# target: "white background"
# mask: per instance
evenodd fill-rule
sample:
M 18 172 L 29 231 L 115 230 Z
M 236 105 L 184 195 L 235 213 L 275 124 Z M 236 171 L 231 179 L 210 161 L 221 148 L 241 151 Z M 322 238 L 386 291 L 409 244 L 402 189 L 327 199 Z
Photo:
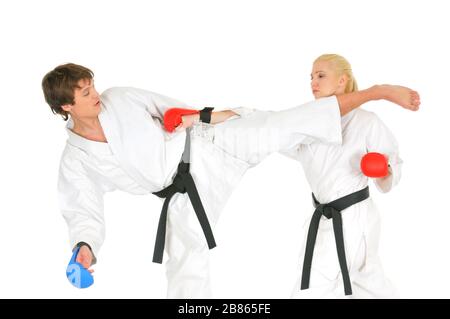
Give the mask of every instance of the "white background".
M 372 194 L 382 214 L 382 232 L 380 254 L 387 274 L 405 298 L 450 298 L 450 218 L 448 182 L 449 90 L 448 5 L 446 1 L 279 1 L 84 1 L 0 1 L 0 135 L 2 152 L 0 170 L 0 298 L 165 298 L 165 267 L 150 263 L 161 202 L 154 196 L 134 196 L 119 192 L 106 195 L 107 238 L 95 267 L 95 285 L 86 290 L 76 290 L 65 279 L 65 268 L 71 255 L 66 226 L 58 211 L 56 184 L 59 159 L 66 140 L 65 122 L 53 115 L 44 101 L 40 85 L 44 74 L 61 63 L 72 62 L 94 69 L 97 88 L 100 92 L 111 86 L 135 86 L 177 98 L 195 107 L 210 106 L 221 108 L 245 106 L 268 110 L 281 110 L 313 99 L 308 85 L 312 61 L 322 53 L 338 53 L 349 59 L 361 89 L 377 83 L 395 83 L 409 86 L 421 92 L 422 104 L 420 112 L 408 112 L 388 102 L 369 103 L 364 107 L 376 112 L 395 134 L 400 144 L 404 165 L 402 182 L 390 194 L 382 195 L 373 190 Z M 280 155 L 274 155 L 247 173 L 226 207 L 215 231 L 218 247 L 211 251 L 213 279 L 216 298 L 283 298 L 289 296 L 299 262 L 300 228 L 307 215 L 312 213 L 310 191 L 299 164 Z

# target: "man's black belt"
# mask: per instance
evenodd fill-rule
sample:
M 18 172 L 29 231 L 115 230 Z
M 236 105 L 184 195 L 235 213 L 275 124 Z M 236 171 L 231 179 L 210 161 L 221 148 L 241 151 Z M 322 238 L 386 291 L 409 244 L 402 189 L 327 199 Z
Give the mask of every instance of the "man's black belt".
M 320 204 L 312 193 L 315 210 L 311 220 L 308 232 L 305 254 L 304 258 L 301 285 L 301 290 L 309 288 L 310 275 L 314 249 L 320 221 L 322 215 L 329 219 L 332 218 L 336 245 L 339 263 L 343 279 L 345 295 L 351 295 L 352 291 L 349 273 L 346 261 L 344 242 L 342 220 L 341 211 L 368 198 L 369 198 L 369 187 L 367 186 L 366 188 L 343 197 L 326 204 Z
M 158 227 L 154 250 L 153 262 L 158 263 L 162 263 L 165 243 L 168 207 L 171 199 L 176 193 L 187 193 L 204 233 L 209 249 L 213 249 L 216 245 L 212 230 L 192 176 L 190 173 L 190 131 L 189 127 L 186 131 L 186 143 L 182 159 L 178 166 L 177 172 L 171 185 L 153 194 L 161 198 L 165 198 L 160 217 Z

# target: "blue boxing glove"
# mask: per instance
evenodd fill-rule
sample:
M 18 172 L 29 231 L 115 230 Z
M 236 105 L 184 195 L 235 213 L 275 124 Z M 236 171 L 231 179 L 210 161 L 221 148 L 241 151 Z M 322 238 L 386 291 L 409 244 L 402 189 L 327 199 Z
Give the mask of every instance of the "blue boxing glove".
M 71 259 L 67 267 L 66 275 L 70 283 L 77 288 L 88 288 L 94 283 L 94 279 L 91 273 L 79 263 L 76 260 L 80 247 L 77 247 L 74 251 Z

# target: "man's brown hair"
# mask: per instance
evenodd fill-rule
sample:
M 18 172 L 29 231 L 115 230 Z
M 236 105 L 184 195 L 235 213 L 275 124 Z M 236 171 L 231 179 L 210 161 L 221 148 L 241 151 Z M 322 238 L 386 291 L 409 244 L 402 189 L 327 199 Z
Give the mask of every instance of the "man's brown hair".
M 94 78 L 94 73 L 89 69 L 80 65 L 70 63 L 58 66 L 53 70 L 47 73 L 42 80 L 42 87 L 45 99 L 54 114 L 60 114 L 66 122 L 70 114 L 62 109 L 62 106 L 67 104 L 74 105 L 74 94 L 75 88 L 81 88 L 78 84 L 79 81 L 85 79 L 90 80 Z

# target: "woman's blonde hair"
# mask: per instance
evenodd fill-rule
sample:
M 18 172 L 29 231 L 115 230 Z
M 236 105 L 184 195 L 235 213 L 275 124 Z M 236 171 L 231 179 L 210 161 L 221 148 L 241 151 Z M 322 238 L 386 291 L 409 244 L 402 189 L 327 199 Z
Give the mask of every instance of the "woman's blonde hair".
M 347 76 L 348 80 L 344 93 L 348 93 L 358 91 L 357 83 L 352 71 L 350 63 L 343 57 L 339 55 L 335 54 L 325 54 L 318 57 L 314 62 L 315 63 L 319 61 L 323 61 L 332 62 L 334 68 L 339 77 L 344 74 Z

